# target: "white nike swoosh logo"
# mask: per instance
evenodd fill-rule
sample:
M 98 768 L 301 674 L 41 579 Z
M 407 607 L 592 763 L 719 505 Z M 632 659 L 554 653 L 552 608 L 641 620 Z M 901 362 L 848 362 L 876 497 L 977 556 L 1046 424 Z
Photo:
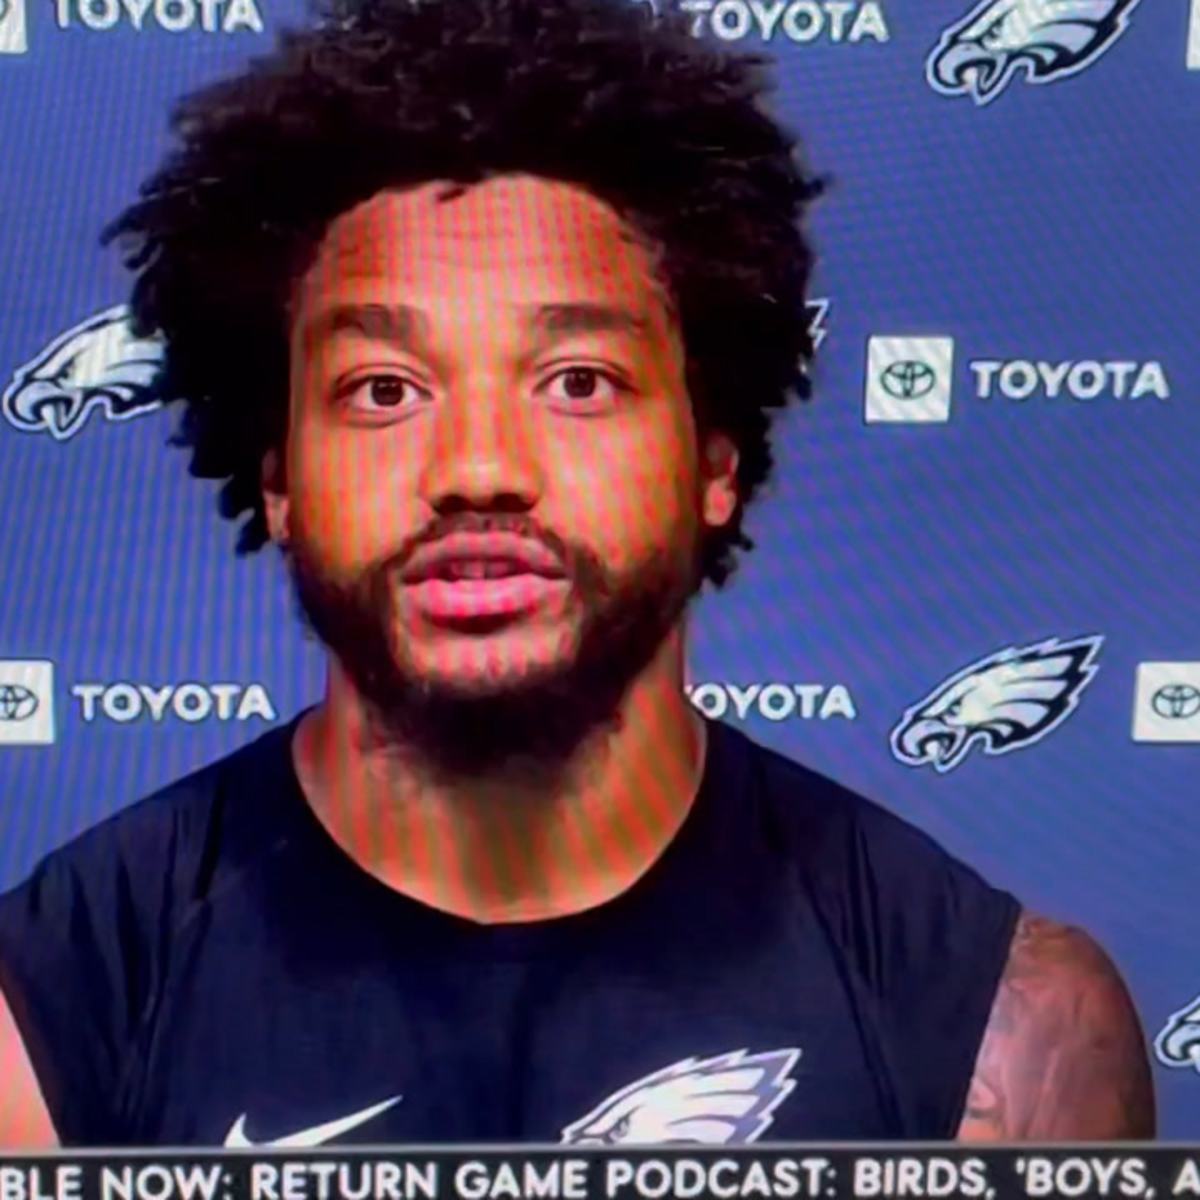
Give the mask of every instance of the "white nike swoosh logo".
M 403 1098 L 398 1095 L 352 1114 L 269 1141 L 257 1142 L 250 1140 L 245 1134 L 246 1113 L 240 1115 L 229 1130 L 224 1143 L 224 1148 L 247 1148 L 251 1147 L 272 1148 L 312 1147 L 322 1144 L 364 1123 L 399 1102 Z

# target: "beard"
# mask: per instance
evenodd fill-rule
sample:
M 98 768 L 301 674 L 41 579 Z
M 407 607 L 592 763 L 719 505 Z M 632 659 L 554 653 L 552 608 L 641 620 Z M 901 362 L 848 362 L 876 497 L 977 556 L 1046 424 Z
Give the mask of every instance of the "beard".
M 398 579 L 415 547 L 368 565 L 348 580 L 329 575 L 297 528 L 287 552 L 294 589 L 304 622 L 337 659 L 365 705 L 373 741 L 414 751 L 434 779 L 458 780 L 490 774 L 519 760 L 527 771 L 555 774 L 566 767 L 582 744 L 600 729 L 619 729 L 621 704 L 633 682 L 648 666 L 702 584 L 701 541 L 698 521 L 671 548 L 656 550 L 622 573 L 611 572 L 591 550 L 531 528 L 527 518 L 497 514 L 465 514 L 439 522 L 419 539 L 421 545 L 451 533 L 504 531 L 535 539 L 553 549 L 566 574 L 572 601 L 567 610 L 578 614 L 572 645 L 552 662 L 532 665 L 499 677 L 456 681 L 417 671 L 405 658 L 397 601 Z

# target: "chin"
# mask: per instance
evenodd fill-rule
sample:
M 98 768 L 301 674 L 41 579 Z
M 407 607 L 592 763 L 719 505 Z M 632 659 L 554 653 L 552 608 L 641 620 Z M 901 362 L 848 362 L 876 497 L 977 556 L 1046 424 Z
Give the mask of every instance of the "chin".
M 427 691 L 458 695 L 465 699 L 498 699 L 516 694 L 527 693 L 570 673 L 571 661 L 565 658 L 558 661 L 544 661 L 500 664 L 464 665 L 455 669 L 441 669 L 423 672 L 416 676 Z
M 498 687 L 520 683 L 523 678 L 556 675 L 570 667 L 579 650 L 579 634 L 576 628 L 564 629 L 561 624 L 554 628 L 516 627 L 470 633 L 439 630 L 432 637 L 404 632 L 405 641 L 395 654 L 396 666 L 404 673 L 417 679 L 483 687 L 493 680 Z
M 466 700 L 498 699 L 528 692 L 570 673 L 574 657 L 568 653 L 539 654 L 519 653 L 487 647 L 469 648 L 470 652 L 434 654 L 428 661 L 396 663 L 400 672 L 412 681 L 422 693 Z

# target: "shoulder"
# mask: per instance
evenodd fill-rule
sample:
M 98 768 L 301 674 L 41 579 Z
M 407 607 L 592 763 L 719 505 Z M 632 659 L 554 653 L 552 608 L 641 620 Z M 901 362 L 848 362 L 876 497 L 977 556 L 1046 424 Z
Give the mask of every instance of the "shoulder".
M 959 1137 L 966 1141 L 1153 1137 L 1155 1127 L 1155 1107 L 1147 1053 L 1136 1011 L 1120 974 L 1102 947 L 1088 933 L 1024 911 L 1018 922 L 979 1053 Z
M 262 795 L 286 750 L 286 727 L 275 727 L 250 743 L 138 799 L 43 856 L 26 879 L 0 896 L 0 935 L 5 924 L 39 912 L 48 917 L 89 901 L 120 904 L 124 910 L 141 898 L 169 907 L 174 892 L 195 897 L 207 864 L 230 855 L 213 855 L 219 845 L 233 852 L 253 845 L 253 830 L 246 804 L 231 803 L 238 797 L 250 801 Z
M 763 746 L 731 726 L 723 726 L 720 735 L 741 778 L 738 792 L 755 796 L 757 820 L 773 845 L 802 867 L 818 887 L 842 892 L 857 879 L 883 892 L 915 904 L 922 883 L 935 887 L 939 883 L 998 896 L 1007 895 L 994 889 L 974 869 L 943 847 L 929 834 L 884 805 L 787 756 Z
M 7 1123 L 0 1113 L 0 1141 L 9 1134 L 44 1139 L 51 1123 L 68 1144 L 84 1141 L 111 1145 L 131 1053 L 164 975 L 172 939 L 197 904 L 203 904 L 263 839 L 272 823 L 260 821 L 257 835 L 253 812 L 270 810 L 270 775 L 286 757 L 286 725 L 133 803 L 42 858 L 30 875 L 0 898 L 0 1077 L 6 1068 L 18 1083 L 18 1108 Z
M 728 748 L 738 796 L 751 798 L 760 840 L 785 870 L 798 877 L 829 931 L 853 954 L 867 982 L 879 993 L 909 986 L 923 991 L 930 978 L 960 966 L 979 978 L 990 973 L 994 987 L 1021 907 L 1013 896 L 989 883 L 972 867 L 942 847 L 932 836 L 877 802 L 788 757 L 764 747 L 732 727 L 724 726 L 720 737 Z
M 894 838 L 916 853 L 941 858 L 950 857 L 932 838 L 879 801 L 857 792 L 795 758 L 761 744 L 740 729 L 726 723 L 714 721 L 728 770 L 736 773 L 743 788 L 750 788 L 764 800 L 769 818 L 784 824 L 793 832 L 828 843 L 849 838 L 875 845 Z
M 799 911 L 808 912 L 841 961 L 867 1036 L 880 1045 L 905 1129 L 915 1137 L 952 1137 L 961 1117 L 971 1074 L 1021 909 L 1015 897 L 994 886 L 923 831 L 880 804 L 788 758 L 756 746 L 732 757 L 743 759 L 743 796 L 751 797 L 760 832 L 779 873 L 794 881 Z

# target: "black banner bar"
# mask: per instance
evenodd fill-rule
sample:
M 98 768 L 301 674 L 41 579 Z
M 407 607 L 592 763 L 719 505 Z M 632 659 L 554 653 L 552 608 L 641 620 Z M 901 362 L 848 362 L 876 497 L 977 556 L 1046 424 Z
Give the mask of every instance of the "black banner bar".
M 0 1200 L 741 1200 L 747 1196 L 786 1200 L 891 1200 L 897 1198 L 992 1200 L 1172 1200 L 1200 1196 L 1200 1145 L 1102 1145 L 1009 1148 L 775 1145 L 769 1147 L 640 1149 L 424 1148 L 376 1147 L 207 1151 L 86 1151 L 37 1156 L 0 1153 Z

